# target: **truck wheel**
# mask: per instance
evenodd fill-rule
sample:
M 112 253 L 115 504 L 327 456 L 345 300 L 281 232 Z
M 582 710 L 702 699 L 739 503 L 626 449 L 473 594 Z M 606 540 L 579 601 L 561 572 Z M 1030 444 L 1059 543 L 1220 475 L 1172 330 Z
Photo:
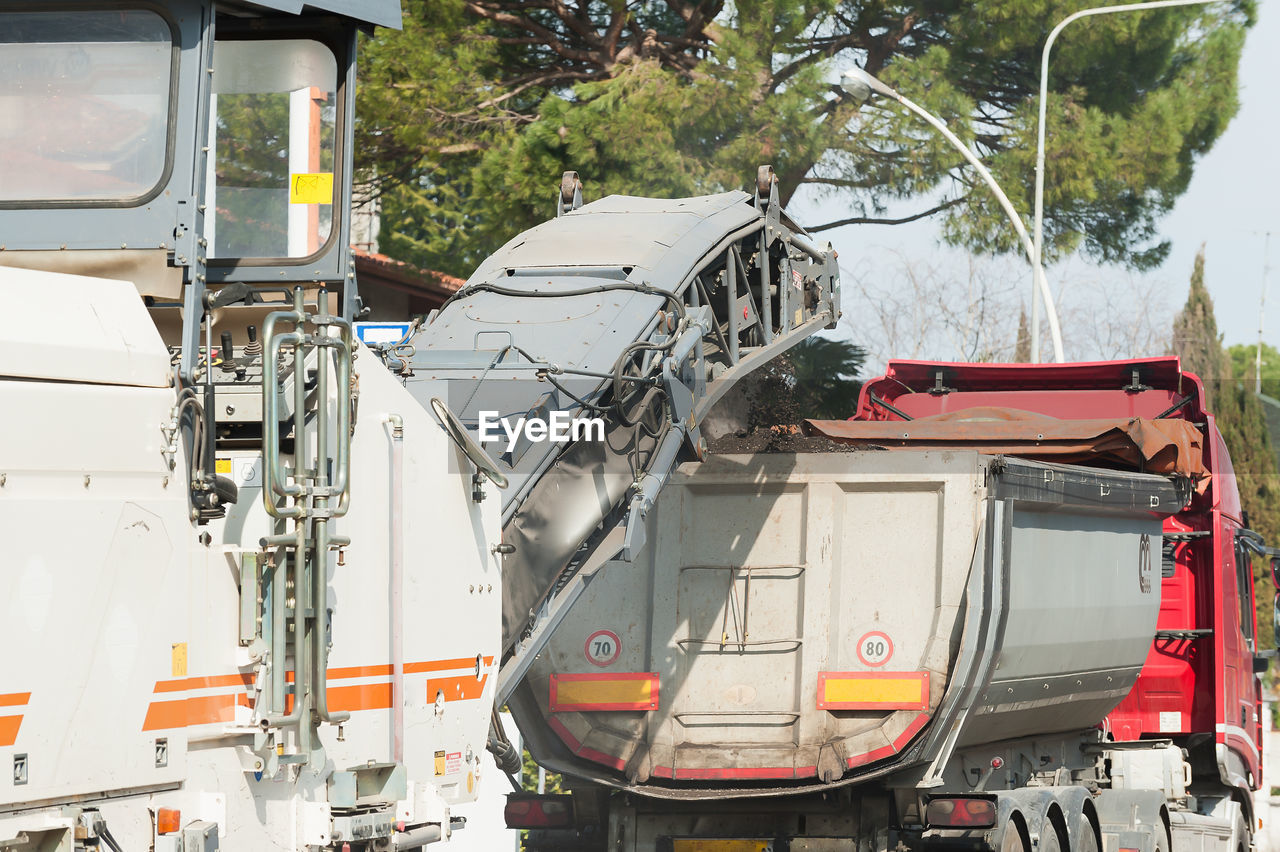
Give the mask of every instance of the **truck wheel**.
M 1000 852 L 1026 852 L 1024 843 L 1016 821 L 1010 819 L 1006 825 L 1003 834 Z
M 1099 852 L 1098 842 L 1091 822 L 1085 814 L 1081 813 L 1077 818 L 1077 841 L 1075 847 L 1071 852 Z
M 1039 848 L 1039 852 L 1063 852 L 1063 845 L 1056 825 L 1051 820 L 1046 819 L 1042 827 Z

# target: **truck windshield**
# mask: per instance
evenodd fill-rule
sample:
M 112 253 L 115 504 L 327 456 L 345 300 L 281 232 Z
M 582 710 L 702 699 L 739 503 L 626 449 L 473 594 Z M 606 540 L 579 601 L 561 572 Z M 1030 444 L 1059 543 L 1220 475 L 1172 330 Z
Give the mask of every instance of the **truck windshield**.
M 165 174 L 173 39 L 169 24 L 157 13 L 145 10 L 97 11 L 0 12 L 0 202 L 102 201 L 139 202 L 158 186 Z
M 334 172 L 336 115 L 337 59 L 327 46 L 310 39 L 216 41 L 214 52 L 214 89 L 211 127 L 213 162 L 206 188 L 206 203 L 215 213 L 205 219 L 211 258 L 303 258 L 316 253 L 329 240 L 336 187 Z

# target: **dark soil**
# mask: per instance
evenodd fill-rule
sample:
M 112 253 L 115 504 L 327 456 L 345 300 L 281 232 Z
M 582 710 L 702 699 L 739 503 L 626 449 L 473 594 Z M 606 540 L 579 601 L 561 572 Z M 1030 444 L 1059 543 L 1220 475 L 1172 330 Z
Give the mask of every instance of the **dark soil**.
M 709 442 L 708 446 L 710 453 L 723 454 L 768 453 L 799 453 L 854 452 L 876 448 L 836 442 L 824 436 L 810 436 L 766 428 L 759 428 L 746 433 L 725 436 Z

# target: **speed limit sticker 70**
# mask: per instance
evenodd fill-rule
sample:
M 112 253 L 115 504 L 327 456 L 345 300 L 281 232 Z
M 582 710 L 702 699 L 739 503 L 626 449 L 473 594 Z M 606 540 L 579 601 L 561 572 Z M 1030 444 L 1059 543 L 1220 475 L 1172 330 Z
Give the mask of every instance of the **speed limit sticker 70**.
M 885 665 L 893 655 L 893 644 L 890 638 L 886 633 L 879 631 L 872 631 L 865 634 L 858 640 L 856 649 L 859 660 L 867 666 L 878 667 Z
M 610 630 L 601 629 L 594 632 L 588 637 L 584 649 L 587 660 L 593 664 L 602 667 L 607 666 L 616 661 L 620 653 L 620 640 L 617 634 Z

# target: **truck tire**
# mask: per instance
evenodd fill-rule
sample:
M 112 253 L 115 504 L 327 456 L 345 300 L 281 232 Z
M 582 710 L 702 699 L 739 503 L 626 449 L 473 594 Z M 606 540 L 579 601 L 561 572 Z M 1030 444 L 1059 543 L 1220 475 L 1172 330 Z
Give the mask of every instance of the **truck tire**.
M 1003 834 L 1000 848 L 1000 852 L 1026 852 L 1026 848 L 1018 825 L 1015 820 L 1011 819 L 1006 824 Z
M 1093 824 L 1085 814 L 1081 813 L 1077 817 L 1077 830 L 1076 834 L 1077 840 L 1075 847 L 1069 852 L 1100 852 L 1097 837 L 1094 832 Z
M 1056 824 L 1051 820 L 1046 818 L 1042 826 L 1040 842 L 1038 852 L 1064 852 L 1064 845 Z

